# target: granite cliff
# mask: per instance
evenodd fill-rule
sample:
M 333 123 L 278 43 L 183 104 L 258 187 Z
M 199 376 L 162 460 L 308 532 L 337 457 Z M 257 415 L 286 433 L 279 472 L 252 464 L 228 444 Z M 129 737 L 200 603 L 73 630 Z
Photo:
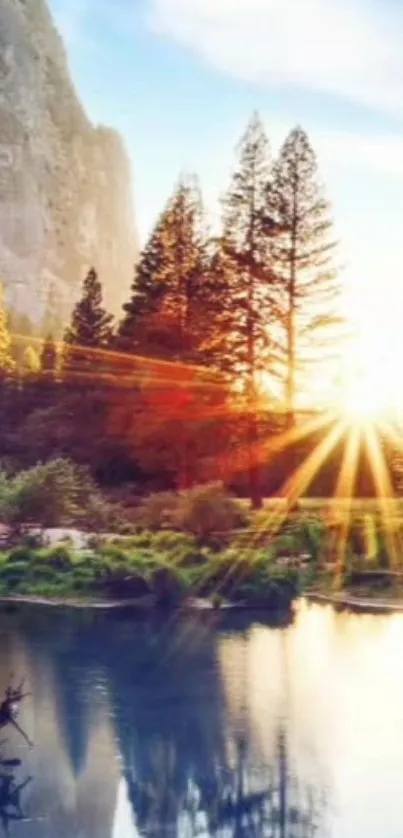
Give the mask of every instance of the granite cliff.
M 110 128 L 93 126 L 87 117 L 72 83 L 63 42 L 54 25 L 45 0 L 0 0 L 0 276 L 4 284 L 7 304 L 15 311 L 28 315 L 37 326 L 49 319 L 66 319 L 77 297 L 87 269 L 92 265 L 96 267 L 104 287 L 107 306 L 117 314 L 127 296 L 137 251 L 132 201 L 130 165 L 120 136 Z

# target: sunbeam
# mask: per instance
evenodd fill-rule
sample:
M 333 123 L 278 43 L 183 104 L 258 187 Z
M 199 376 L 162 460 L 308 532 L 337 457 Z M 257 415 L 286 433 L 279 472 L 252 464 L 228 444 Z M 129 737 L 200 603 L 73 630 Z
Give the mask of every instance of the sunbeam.
M 343 453 L 343 457 L 335 490 L 334 503 L 332 518 L 336 528 L 337 540 L 336 538 L 335 552 L 336 570 L 334 584 L 336 589 L 339 589 L 344 571 L 346 550 L 350 526 L 353 494 L 357 470 L 358 458 L 360 449 L 361 435 L 358 425 L 354 425 L 348 432 Z M 343 498 L 343 505 L 339 503 Z
M 368 453 L 369 460 L 379 503 L 382 528 L 385 539 L 388 555 L 391 561 L 392 569 L 396 570 L 400 562 L 399 555 L 400 551 L 399 538 L 395 531 L 391 517 L 391 503 L 394 499 L 394 492 L 388 467 L 385 460 L 380 441 L 379 434 L 373 424 L 368 422 L 365 426 L 364 431 L 364 438 Z

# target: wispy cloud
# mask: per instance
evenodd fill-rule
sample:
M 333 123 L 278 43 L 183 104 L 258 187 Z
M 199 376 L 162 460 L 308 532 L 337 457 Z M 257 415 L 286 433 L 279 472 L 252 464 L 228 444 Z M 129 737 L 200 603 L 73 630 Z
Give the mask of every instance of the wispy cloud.
M 401 110 L 403 103 L 403 54 L 400 41 L 403 22 L 403 5 L 392 0 L 148 0 L 148 22 L 154 31 L 170 37 L 199 54 L 206 62 L 222 71 L 240 78 L 265 83 L 271 86 L 288 85 L 334 94 L 375 107 Z

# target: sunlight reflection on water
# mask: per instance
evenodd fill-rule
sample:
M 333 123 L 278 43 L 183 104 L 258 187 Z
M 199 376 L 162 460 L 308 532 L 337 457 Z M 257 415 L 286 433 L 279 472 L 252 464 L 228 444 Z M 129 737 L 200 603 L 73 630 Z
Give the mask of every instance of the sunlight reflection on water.
M 187 620 L 175 618 L 135 620 L 24 609 L 0 617 L 0 689 L 4 691 L 10 672 L 26 675 L 32 695 L 22 709 L 21 722 L 36 744 L 31 752 L 15 733 L 7 733 L 5 756 L 17 755 L 33 782 L 23 790 L 23 811 L 29 822 L 12 823 L 12 835 L 34 838 L 134 838 L 140 835 L 185 838 L 224 836 L 307 838 L 314 833 L 333 838 L 401 838 L 403 814 L 403 616 L 356 616 L 301 602 L 293 623 L 283 629 L 267 627 L 258 616 L 221 627 L 213 614 Z

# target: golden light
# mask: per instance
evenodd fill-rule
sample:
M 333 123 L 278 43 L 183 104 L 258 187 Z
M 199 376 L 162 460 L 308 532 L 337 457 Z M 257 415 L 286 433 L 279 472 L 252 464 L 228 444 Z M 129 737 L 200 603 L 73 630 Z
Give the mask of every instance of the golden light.
M 367 421 L 375 421 L 390 413 L 394 408 L 394 397 L 384 380 L 376 378 L 375 371 L 364 370 L 354 376 L 351 376 L 344 391 L 343 398 L 343 413 L 350 419 L 364 422 Z
M 361 340 L 352 352 L 347 355 L 345 362 L 344 382 L 342 387 L 341 402 L 342 413 L 349 419 L 361 423 L 370 422 L 375 423 L 393 415 L 403 414 L 403 391 L 401 387 L 396 364 L 396 350 L 386 343 L 383 347 L 368 340 Z

